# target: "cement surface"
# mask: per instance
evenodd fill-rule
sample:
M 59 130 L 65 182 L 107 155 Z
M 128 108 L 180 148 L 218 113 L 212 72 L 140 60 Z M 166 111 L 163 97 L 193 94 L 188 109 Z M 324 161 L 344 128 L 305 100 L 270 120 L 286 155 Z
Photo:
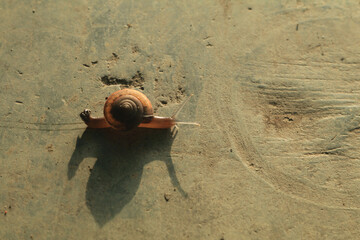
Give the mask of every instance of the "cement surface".
M 360 73 L 360 6 L 358 1 L 228 1 L 27 1 L 1 0 L 0 5 L 0 207 L 0 239 L 302 239 L 357 239 L 360 234 L 360 103 L 359 79 Z M 113 92 L 127 86 L 140 90 L 146 94 L 153 104 L 157 115 L 169 117 L 190 94 L 195 94 L 179 115 L 179 121 L 198 121 L 202 127 L 180 126 L 177 132 L 143 129 L 122 133 L 110 129 L 100 130 L 87 130 L 78 115 L 85 108 L 90 108 L 95 116 L 101 116 L 105 98 Z

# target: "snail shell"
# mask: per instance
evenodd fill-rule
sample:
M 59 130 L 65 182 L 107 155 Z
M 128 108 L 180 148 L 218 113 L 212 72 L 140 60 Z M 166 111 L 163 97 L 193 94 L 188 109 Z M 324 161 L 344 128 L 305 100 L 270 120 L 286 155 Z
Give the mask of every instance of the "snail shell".
M 106 120 L 113 128 L 121 130 L 129 130 L 136 127 L 141 123 L 150 122 L 153 117 L 153 108 L 149 99 L 142 93 L 136 90 L 130 89 L 123 89 L 115 92 L 110 95 L 107 100 L 104 107 L 104 115 Z

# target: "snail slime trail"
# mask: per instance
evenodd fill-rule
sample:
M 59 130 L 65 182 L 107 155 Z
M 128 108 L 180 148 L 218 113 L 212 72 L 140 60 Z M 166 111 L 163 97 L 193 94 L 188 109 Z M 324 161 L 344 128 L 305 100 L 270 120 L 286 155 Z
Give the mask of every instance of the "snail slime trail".
M 16 121 L 4 120 L 0 120 L 0 128 L 9 129 L 19 129 L 33 131 L 49 131 L 47 132 L 56 131 L 74 131 L 84 129 L 82 126 L 76 127 L 76 125 L 83 124 L 83 122 L 63 122 L 57 123 L 35 122 L 31 122 L 20 120 Z

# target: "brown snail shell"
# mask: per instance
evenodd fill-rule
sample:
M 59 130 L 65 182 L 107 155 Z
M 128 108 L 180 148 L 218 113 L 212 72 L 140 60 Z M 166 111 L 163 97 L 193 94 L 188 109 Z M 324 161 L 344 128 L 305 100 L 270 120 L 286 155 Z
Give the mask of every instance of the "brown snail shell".
M 104 107 L 104 115 L 106 120 L 110 126 L 116 129 L 123 130 L 129 130 L 136 127 L 141 123 L 151 121 L 153 114 L 153 108 L 151 103 L 149 99 L 142 93 L 136 90 L 130 89 L 123 89 L 115 92 L 110 95 L 107 100 Z

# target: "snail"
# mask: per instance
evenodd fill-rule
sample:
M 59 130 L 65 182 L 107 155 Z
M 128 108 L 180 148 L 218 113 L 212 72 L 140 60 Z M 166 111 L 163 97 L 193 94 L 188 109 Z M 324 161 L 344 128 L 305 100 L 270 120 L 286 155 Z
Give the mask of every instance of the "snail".
M 104 117 L 98 118 L 92 117 L 90 109 L 86 109 L 79 115 L 89 128 L 107 128 L 111 127 L 115 129 L 127 131 L 137 127 L 146 128 L 164 129 L 173 127 L 179 124 L 184 124 L 199 125 L 198 123 L 186 122 L 179 122 L 175 119 L 177 115 L 191 96 L 187 99 L 184 102 L 174 114 L 172 117 L 164 117 L 154 116 L 154 113 L 152 105 L 149 99 L 142 93 L 136 90 L 130 89 L 122 89 L 111 94 L 107 99 L 104 106 Z

